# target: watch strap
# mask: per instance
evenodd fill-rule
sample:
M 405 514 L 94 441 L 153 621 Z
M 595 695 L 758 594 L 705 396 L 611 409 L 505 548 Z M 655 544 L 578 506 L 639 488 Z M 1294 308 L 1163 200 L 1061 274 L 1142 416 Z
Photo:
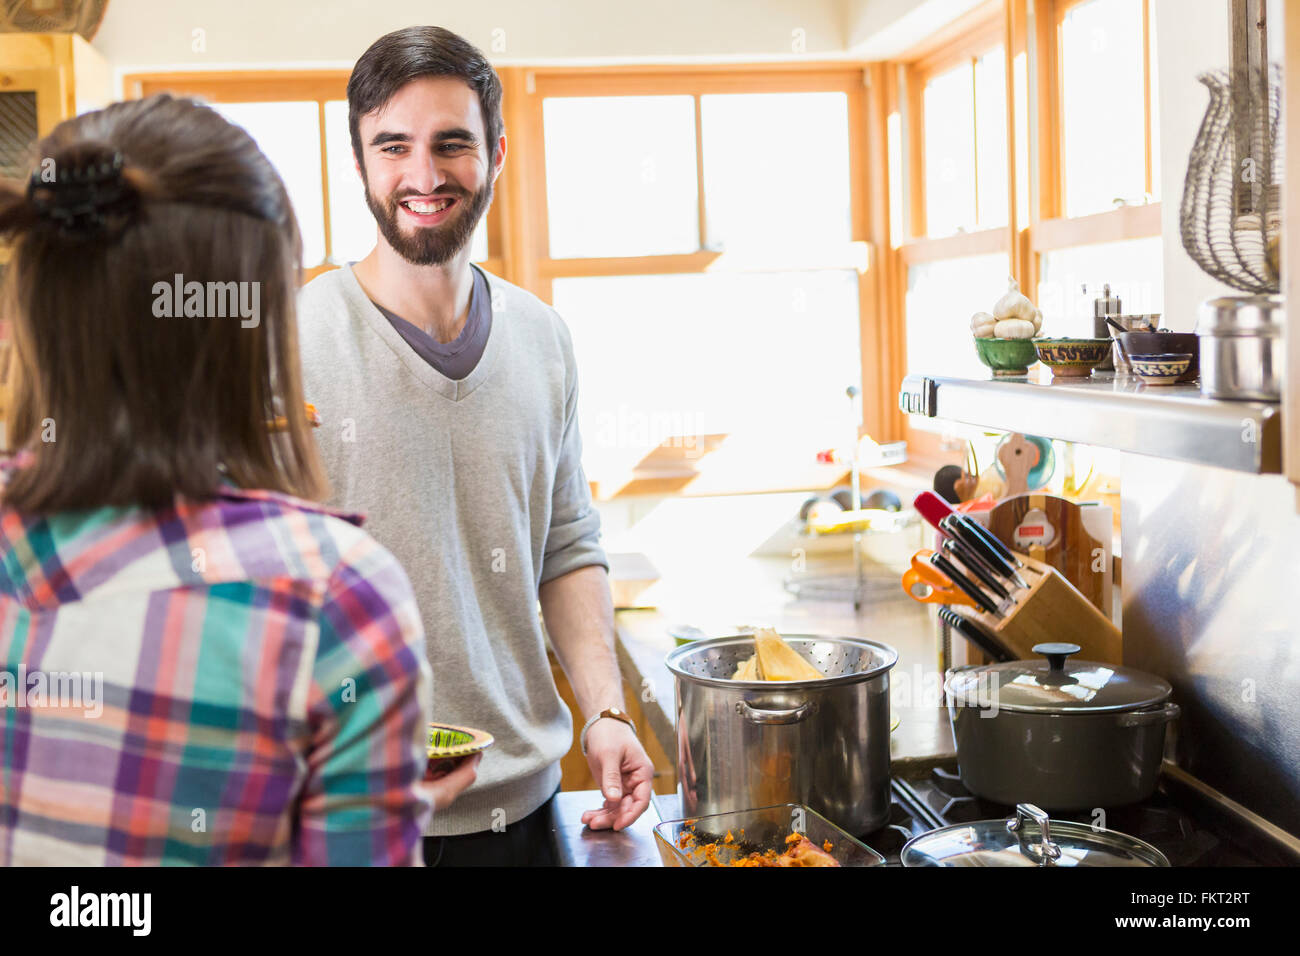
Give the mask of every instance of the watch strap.
M 580 734 L 580 744 L 581 752 L 585 756 L 587 752 L 587 738 L 590 728 L 599 720 L 603 718 L 609 718 L 618 720 L 628 725 L 636 735 L 636 726 L 632 719 L 624 712 L 617 708 L 607 708 L 589 718 L 585 723 Z

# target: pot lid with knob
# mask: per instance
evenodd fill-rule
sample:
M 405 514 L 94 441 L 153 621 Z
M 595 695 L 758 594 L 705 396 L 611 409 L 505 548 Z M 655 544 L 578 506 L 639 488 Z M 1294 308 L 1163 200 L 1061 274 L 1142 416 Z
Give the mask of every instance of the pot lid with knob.
M 1045 812 L 1033 804 L 1021 803 L 1011 818 L 980 821 L 941 828 L 915 837 L 904 846 L 900 857 L 904 866 L 986 866 L 1069 867 L 1169 867 L 1169 861 L 1156 847 L 1125 834 L 1084 824 L 1049 819 Z
M 1162 678 L 1133 668 L 1068 658 L 1082 650 L 1078 645 L 1066 643 L 1044 643 L 1033 646 L 1034 653 L 1043 655 L 1043 660 L 1022 660 L 958 669 L 944 683 L 949 699 L 985 707 L 994 706 L 1001 711 L 1053 714 L 1086 714 L 1130 711 L 1158 705 L 1168 699 L 1172 692 L 1171 685 Z

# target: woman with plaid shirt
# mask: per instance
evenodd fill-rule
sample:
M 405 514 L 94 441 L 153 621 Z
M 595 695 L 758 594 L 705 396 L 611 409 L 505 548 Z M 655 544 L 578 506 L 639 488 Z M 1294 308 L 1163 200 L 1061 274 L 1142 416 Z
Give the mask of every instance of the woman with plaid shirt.
M 0 864 L 419 864 L 421 833 L 433 803 L 448 803 L 475 778 L 472 763 L 432 784 L 422 782 L 432 689 L 420 618 L 406 575 L 393 557 L 360 528 L 360 519 L 318 506 L 326 491 L 301 390 L 293 307 L 301 253 L 297 226 L 282 182 L 248 135 L 203 106 L 165 95 L 116 105 L 64 122 L 39 146 L 40 161 L 27 190 L 0 193 L 0 231 L 14 243 L 6 280 L 14 325 L 15 388 L 5 432 L 17 454 L 0 464 Z

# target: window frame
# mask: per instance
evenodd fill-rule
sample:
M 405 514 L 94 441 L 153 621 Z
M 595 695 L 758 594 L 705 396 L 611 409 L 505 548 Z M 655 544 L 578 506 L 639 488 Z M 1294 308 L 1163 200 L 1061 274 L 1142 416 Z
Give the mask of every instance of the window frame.
M 503 89 L 503 118 L 508 144 L 507 158 L 488 217 L 489 257 L 481 266 L 551 303 L 553 280 L 571 277 L 700 273 L 731 268 L 753 271 L 855 268 L 858 278 L 860 362 L 863 387 L 863 432 L 879 437 L 896 431 L 896 341 L 880 292 L 884 279 L 877 265 L 878 222 L 883 221 L 887 243 L 888 217 L 871 207 L 868 181 L 882 170 L 886 154 L 866 134 L 870 65 L 844 61 L 811 60 L 770 63 L 564 67 L 498 66 Z M 550 257 L 545 168 L 543 102 L 547 96 L 621 96 L 687 94 L 695 96 L 699 249 L 690 254 L 556 259 Z M 738 265 L 724 253 L 705 249 L 707 230 L 700 95 L 796 92 L 838 92 L 846 95 L 849 160 L 850 236 L 842 253 L 829 261 Z M 140 72 L 122 78 L 126 97 L 144 97 L 160 92 L 199 97 L 210 102 L 316 101 L 321 125 L 322 196 L 325 204 L 326 256 L 331 254 L 324 114 L 324 102 L 346 98 L 347 70 Z M 814 465 L 792 481 L 775 480 L 781 491 L 805 487 L 806 475 L 816 472 L 829 487 L 842 476 L 835 466 Z M 304 281 L 337 266 L 328 261 L 306 268 Z M 745 486 L 744 491 L 778 490 Z
M 896 59 L 882 65 L 888 88 L 881 117 L 871 130 L 875 137 L 886 137 L 886 116 L 899 112 L 902 132 L 904 235 L 898 246 L 887 246 L 888 308 L 905 328 L 905 293 L 910 265 L 984 254 L 1008 253 L 1011 274 L 1024 290 L 1037 290 L 1044 253 L 1094 244 L 1161 236 L 1161 201 L 1126 206 L 1085 216 L 1067 217 L 1064 212 L 1063 130 L 1060 121 L 1064 92 L 1061 81 L 1062 37 L 1066 14 L 1088 0 L 987 0 Z M 927 79 L 999 45 L 1003 47 L 1007 106 L 1007 226 L 934 238 L 926 236 L 924 181 L 924 87 Z M 1153 185 L 1151 28 L 1154 0 L 1133 0 L 1142 6 L 1144 101 L 1144 147 L 1147 195 Z M 1015 59 L 1025 53 L 1025 101 L 1028 169 L 1018 170 L 1017 107 L 1015 96 Z M 906 416 L 899 410 L 894 436 L 908 439 L 912 458 L 939 457 L 938 436 L 909 427 Z M 1024 228 L 1019 228 L 1018 186 L 1027 179 L 1029 207 Z M 888 182 L 875 196 L 889 208 Z M 906 355 L 896 356 L 899 369 L 906 365 Z
M 856 269 L 858 280 L 858 313 L 863 432 L 878 437 L 893 433 L 898 381 L 890 319 L 880 293 L 886 280 L 879 265 L 880 236 L 888 236 L 888 213 L 874 204 L 873 172 L 883 168 L 884 148 L 867 137 L 871 67 L 850 62 L 818 61 L 756 64 L 643 65 L 620 66 L 504 68 L 502 81 L 513 82 L 524 95 L 515 99 L 518 112 L 513 121 L 526 137 L 525 155 L 544 156 L 543 101 L 549 97 L 692 95 L 695 105 L 698 249 L 692 253 L 617 257 L 557 258 L 550 257 L 545 163 L 516 164 L 516 174 L 524 179 L 520 192 L 526 197 L 515 212 L 531 221 L 519 229 L 520 241 L 511 251 L 527 288 L 549 303 L 555 278 L 685 274 L 703 274 L 716 270 L 763 271 Z M 805 261 L 738 263 L 726 253 L 708 249 L 701 99 L 705 95 L 834 92 L 845 94 L 849 157 L 850 233 L 842 253 L 813 265 Z M 743 491 L 794 490 L 808 479 L 809 468 L 795 468 L 793 481 L 778 477 L 760 487 L 745 487 Z M 815 464 L 820 480 L 833 485 L 842 471 Z M 879 158 L 870 154 L 879 146 Z
M 489 255 L 483 267 L 551 302 L 553 280 L 567 277 L 699 273 L 730 267 L 725 254 L 705 249 L 707 227 L 699 96 L 721 93 L 844 92 L 849 106 L 850 234 L 844 262 L 821 262 L 818 268 L 858 267 L 863 431 L 881 441 L 905 438 L 916 441 L 914 457 L 925 458 L 927 442 L 897 407 L 897 389 L 906 367 L 906 319 L 904 308 L 908 269 L 912 264 L 991 253 L 1007 253 L 1012 275 L 1023 289 L 1037 289 L 1044 253 L 1084 245 L 1161 236 L 1161 202 L 1150 202 L 1074 218 L 1063 216 L 1061 38 L 1065 14 L 1086 0 L 987 0 L 897 58 L 873 62 L 814 60 L 771 63 L 663 64 L 612 66 L 504 66 L 497 69 L 503 83 L 503 115 L 511 155 L 533 161 L 507 161 L 488 215 Z M 692 94 L 696 105 L 696 156 L 700 249 L 680 255 L 554 259 L 550 256 L 545 173 L 543 100 L 549 96 L 620 96 Z M 1007 225 L 938 238 L 925 237 L 923 98 L 925 79 L 1000 45 L 1004 53 L 1007 113 Z M 123 81 L 127 96 L 143 96 L 165 90 L 219 102 L 316 100 L 321 117 L 322 185 L 326 219 L 326 250 L 330 253 L 328 188 L 323 121 L 325 101 L 345 99 L 347 70 L 300 71 L 229 71 L 128 74 Z M 896 112 L 900 121 L 902 234 L 896 247 L 890 235 L 889 117 Z M 1152 184 L 1151 0 L 1133 0 L 1142 4 L 1146 186 Z M 1025 54 L 1025 114 L 1027 169 L 1019 169 L 1014 60 Z M 1029 209 L 1022 216 L 1018 187 L 1028 184 Z M 335 266 L 324 262 L 306 270 L 308 278 Z

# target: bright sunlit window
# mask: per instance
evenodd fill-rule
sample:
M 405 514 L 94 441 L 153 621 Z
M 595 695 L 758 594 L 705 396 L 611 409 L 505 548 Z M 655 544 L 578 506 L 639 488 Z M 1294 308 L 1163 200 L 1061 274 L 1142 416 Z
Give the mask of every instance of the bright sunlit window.
M 1042 257 L 1042 267 L 1036 302 L 1048 320 L 1042 333 L 1051 336 L 1093 336 L 1093 300 L 1101 296 L 1105 285 L 1110 285 L 1112 295 L 1120 297 L 1125 315 L 1163 313 L 1163 243 L 1159 236 L 1115 242 L 1092 244 L 1047 252 Z
M 1007 225 L 1008 202 L 1007 123 L 1005 56 L 1001 46 L 928 79 L 923 91 L 926 235 L 933 238 Z
M 701 98 L 708 249 L 723 251 L 788 249 L 792 244 L 843 244 L 850 239 L 847 99 L 843 93 L 805 93 L 706 95 Z
M 1114 209 L 1117 199 L 1132 204 L 1142 202 L 1146 188 L 1146 158 L 1145 146 L 1143 0 L 1089 0 L 1067 11 L 1061 29 L 1061 60 L 1064 203 L 1065 215 L 1075 217 Z
M 908 270 L 906 301 L 907 349 L 907 368 L 909 372 L 982 378 L 987 377 L 987 371 L 976 355 L 969 330 L 969 318 L 976 311 L 989 308 L 1007 290 L 1009 257 L 1004 253 L 942 260 L 912 265 Z
M 302 233 L 304 263 L 309 267 L 325 260 L 324 220 L 321 163 L 318 149 L 304 148 L 303 144 L 319 144 L 320 134 L 317 105 L 313 102 L 257 102 L 253 103 L 214 103 L 213 107 L 229 120 L 245 129 L 276 168 L 284 182 Z
M 635 256 L 696 252 L 699 246 L 694 106 L 691 96 L 548 97 L 543 105 L 550 256 L 554 258 Z
M 807 452 L 842 441 L 846 386 L 860 384 L 857 274 L 849 269 L 806 272 L 726 273 L 556 279 L 553 302 L 571 330 L 578 367 L 582 370 L 579 411 L 584 443 L 584 463 L 591 476 L 628 469 L 666 438 L 716 434 L 764 444 L 771 449 L 799 446 Z
M 938 237 L 972 229 L 976 223 L 975 144 L 973 73 L 968 63 L 930 79 L 924 90 L 924 164 L 926 236 Z

